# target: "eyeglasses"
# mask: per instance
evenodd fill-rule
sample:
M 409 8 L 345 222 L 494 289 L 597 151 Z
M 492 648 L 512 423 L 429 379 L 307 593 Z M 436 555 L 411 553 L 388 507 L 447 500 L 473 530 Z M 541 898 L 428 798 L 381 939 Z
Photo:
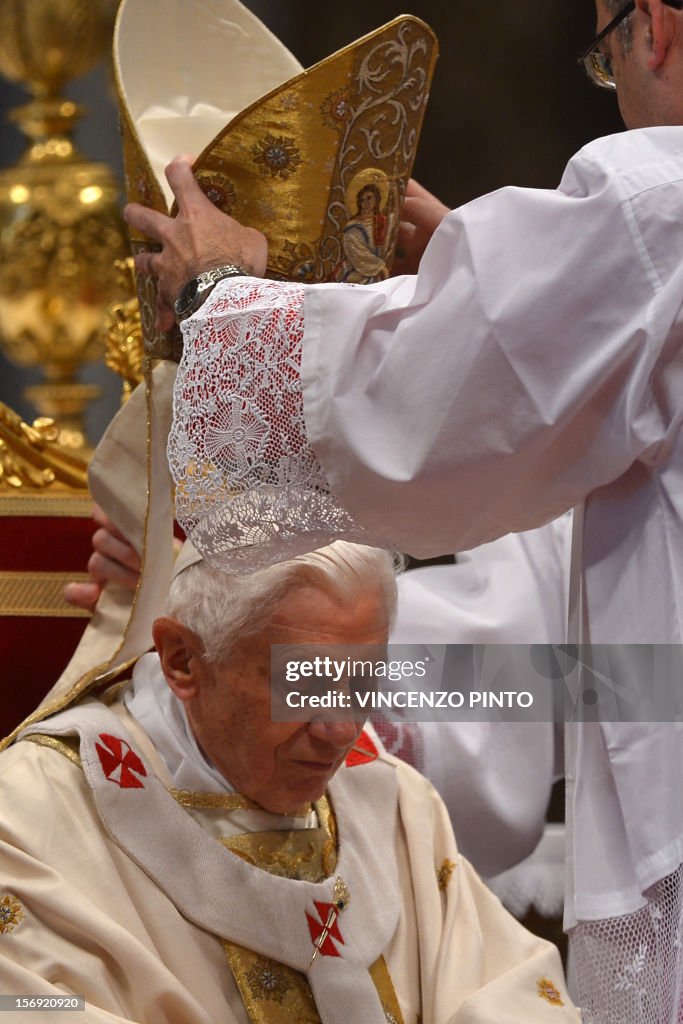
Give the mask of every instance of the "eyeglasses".
M 596 37 L 586 50 L 579 57 L 577 62 L 582 63 L 590 79 L 598 86 L 612 90 L 616 88 L 612 65 L 611 57 L 598 49 L 602 41 L 622 23 L 635 10 L 635 0 L 629 0 L 626 4 Z M 665 5 L 679 10 L 683 9 L 683 0 L 662 0 Z

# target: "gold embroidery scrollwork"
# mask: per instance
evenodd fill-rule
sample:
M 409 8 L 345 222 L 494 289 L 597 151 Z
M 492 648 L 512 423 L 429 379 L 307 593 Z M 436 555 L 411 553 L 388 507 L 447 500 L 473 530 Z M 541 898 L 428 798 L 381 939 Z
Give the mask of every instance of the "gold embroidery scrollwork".
M 223 942 L 227 959 L 252 1024 L 302 1024 L 320 1024 L 320 1019 L 305 975 L 285 965 L 277 963 L 234 943 Z
M 282 964 L 275 962 L 236 944 L 224 941 L 223 945 L 227 959 L 252 1024 L 322 1024 L 305 974 Z M 380 999 L 388 1024 L 404 1024 L 404 1020 L 384 957 L 380 957 L 370 968 L 369 972 Z
M 445 858 L 437 872 L 437 880 L 440 891 L 444 892 L 447 888 L 453 873 L 457 866 L 452 860 Z
M 239 794 L 228 793 L 193 792 L 188 790 L 171 788 L 168 793 L 182 806 L 188 808 L 209 808 L 222 809 L 227 811 L 259 809 L 259 805 L 253 801 Z
M 276 876 L 319 883 L 326 876 L 323 867 L 323 855 L 330 837 L 324 829 L 302 829 L 290 831 L 251 833 L 224 838 L 220 841 L 234 853 L 268 873 Z
M 257 957 L 256 961 L 245 976 L 254 999 L 271 1000 L 281 1004 L 287 992 L 291 989 L 292 984 L 281 967 L 274 961 L 261 957 Z
M 309 278 L 300 273 L 296 276 L 308 280 L 351 280 L 363 283 L 385 277 L 392 261 L 405 185 L 410 172 L 436 55 L 436 48 L 428 32 L 414 21 L 405 21 L 358 49 L 356 63 L 351 76 L 353 90 L 338 89 L 327 95 L 320 109 L 323 123 L 339 132 L 340 136 L 322 236 L 318 242 Z M 352 204 L 365 189 L 359 184 L 353 187 L 359 173 L 371 176 L 373 183 L 382 182 L 385 192 L 375 213 L 382 216 L 385 225 L 381 238 L 372 238 L 374 264 L 358 277 L 349 261 L 345 243 L 355 218 Z M 361 162 L 359 153 L 366 154 Z
M 542 978 L 537 981 L 537 990 L 538 996 L 554 1006 L 559 1007 L 565 1006 L 559 991 L 553 982 L 547 978 Z
M 0 901 L 0 934 L 5 934 L 13 931 L 24 917 L 24 915 L 20 901 L 14 895 L 6 894 Z

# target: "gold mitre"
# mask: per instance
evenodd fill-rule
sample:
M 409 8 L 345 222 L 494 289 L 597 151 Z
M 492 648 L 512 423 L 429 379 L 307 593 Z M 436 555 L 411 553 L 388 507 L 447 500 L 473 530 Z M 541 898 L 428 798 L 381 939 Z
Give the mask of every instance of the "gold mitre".
M 206 195 L 222 210 L 265 233 L 269 241 L 268 277 L 309 282 L 344 280 L 363 283 L 387 277 L 393 258 L 399 213 L 415 153 L 439 45 L 428 25 L 410 15 L 398 18 L 305 71 L 280 42 L 237 0 L 122 0 L 114 37 L 114 61 L 120 102 L 128 199 L 171 213 L 172 196 L 162 169 L 179 152 L 199 153 L 194 170 Z M 146 343 L 152 338 L 153 303 L 146 284 L 137 282 Z M 145 238 L 133 235 L 134 252 L 149 246 Z

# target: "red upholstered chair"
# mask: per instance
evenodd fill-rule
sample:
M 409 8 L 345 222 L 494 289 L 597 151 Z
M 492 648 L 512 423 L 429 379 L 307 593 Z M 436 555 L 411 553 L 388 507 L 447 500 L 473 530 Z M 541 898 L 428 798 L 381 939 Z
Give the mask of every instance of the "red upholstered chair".
M 0 403 L 0 664 L 3 670 L 0 685 L 0 738 L 12 731 L 39 703 L 67 665 L 87 623 L 88 614 L 67 606 L 62 597 L 63 586 L 71 579 L 84 579 L 94 525 L 91 515 L 92 503 L 86 484 L 86 462 L 65 452 L 55 441 L 56 429 L 38 421 L 34 427 L 27 426 L 6 406 Z

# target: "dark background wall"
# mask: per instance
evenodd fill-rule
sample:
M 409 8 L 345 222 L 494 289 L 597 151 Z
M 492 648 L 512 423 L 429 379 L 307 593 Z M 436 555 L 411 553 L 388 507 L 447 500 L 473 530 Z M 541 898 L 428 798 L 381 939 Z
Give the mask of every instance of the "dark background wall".
M 450 205 L 457 205 L 504 185 L 553 188 L 571 154 L 588 140 L 621 129 L 614 97 L 591 86 L 574 58 L 594 34 L 593 0 L 481 0 L 474 2 L 439 0 L 349 0 L 336 4 L 297 0 L 249 0 L 246 4 L 283 40 L 305 67 L 397 15 L 408 12 L 427 20 L 439 37 L 441 50 L 414 175 Z M 90 108 L 78 134 L 78 144 L 90 158 L 106 160 L 121 173 L 115 109 L 105 69 L 99 68 L 67 89 L 70 96 Z M 90 368 L 86 377 L 105 384 L 106 396 L 92 412 L 91 433 L 96 438 L 116 408 L 118 383 L 106 368 Z M 13 368 L 0 355 L 0 397 L 30 418 L 33 414 L 20 397 L 29 375 Z M 23 139 L 14 127 L 0 123 L 0 166 L 9 166 L 23 150 Z M 24 91 L 0 80 L 0 115 L 27 98 Z

